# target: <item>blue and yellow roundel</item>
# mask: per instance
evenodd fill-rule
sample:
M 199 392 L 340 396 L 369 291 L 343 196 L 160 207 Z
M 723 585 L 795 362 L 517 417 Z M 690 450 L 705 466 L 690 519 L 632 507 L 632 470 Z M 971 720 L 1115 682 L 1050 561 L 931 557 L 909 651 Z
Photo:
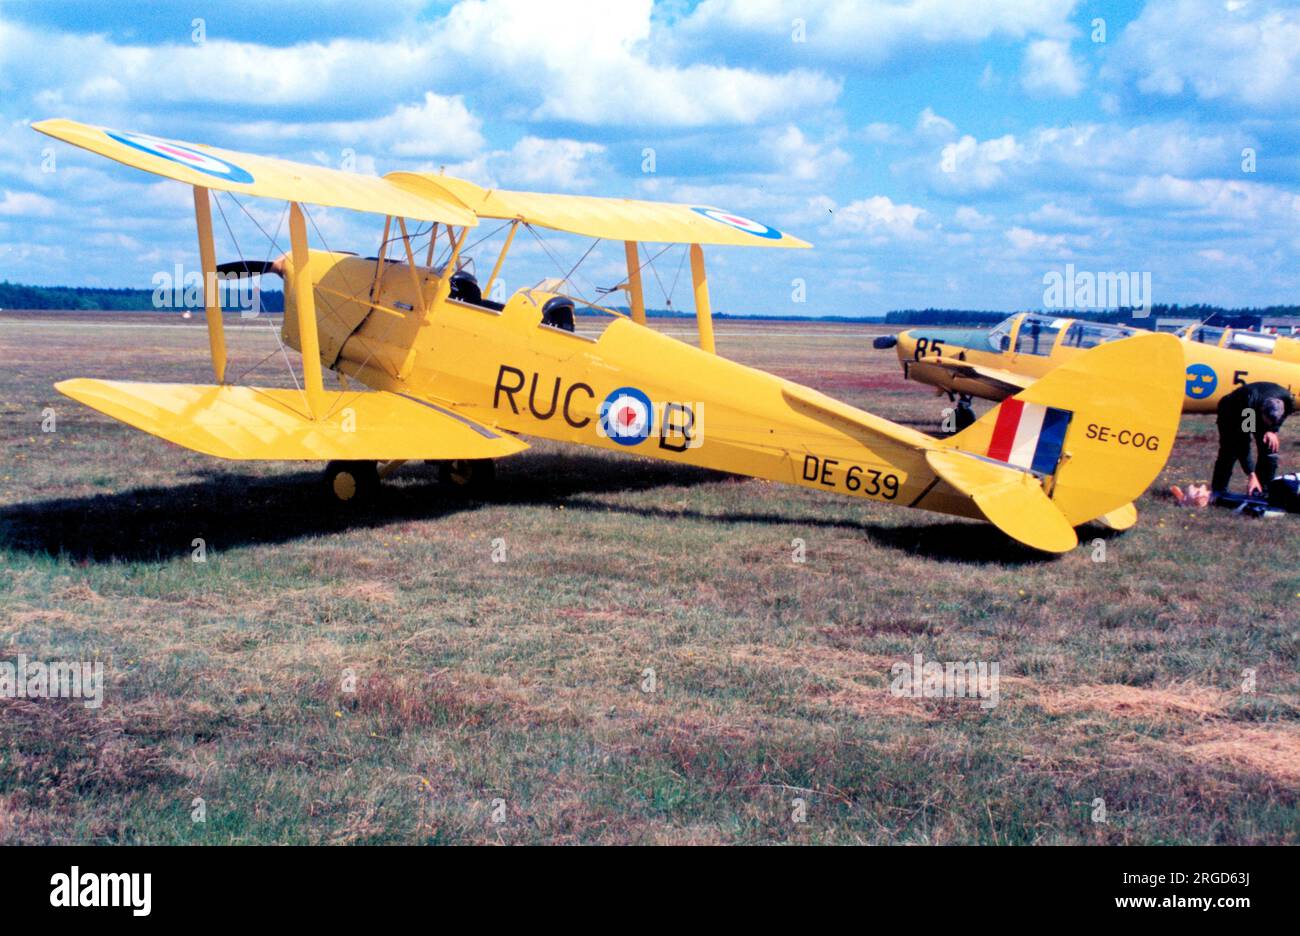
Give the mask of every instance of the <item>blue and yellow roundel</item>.
M 1216 391 L 1218 380 L 1216 373 L 1209 365 L 1198 363 L 1187 366 L 1185 392 L 1187 397 L 1197 400 L 1206 399 Z

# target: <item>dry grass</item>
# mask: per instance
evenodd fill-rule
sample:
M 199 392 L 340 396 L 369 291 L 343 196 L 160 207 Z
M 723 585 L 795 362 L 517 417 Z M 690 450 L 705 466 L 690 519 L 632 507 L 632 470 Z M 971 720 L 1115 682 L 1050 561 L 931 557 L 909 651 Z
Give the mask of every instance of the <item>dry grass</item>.
M 108 682 L 102 710 L 71 701 L 0 701 L 0 842 L 822 842 L 826 843 L 1296 842 L 1300 715 L 1300 593 L 1294 524 L 1178 511 L 1161 490 L 1206 475 L 1214 438 L 1208 420 L 1188 417 L 1166 475 L 1139 503 L 1140 525 L 1124 535 L 1084 531 L 1107 542 L 1108 562 L 1092 563 L 1090 547 L 1054 560 L 1022 550 L 986 526 L 636 459 L 543 444 L 501 464 L 498 489 L 482 503 L 456 499 L 419 465 L 399 471 L 374 509 L 349 519 L 321 507 L 313 466 L 221 464 L 138 434 L 56 396 L 49 384 L 72 375 L 207 380 L 202 325 L 130 329 L 0 318 L 0 390 L 0 658 L 103 660 Z M 901 381 L 894 356 L 871 351 L 867 329 L 719 322 L 721 350 L 925 430 L 936 429 L 944 401 Z M 890 667 L 913 657 L 999 662 L 1001 704 L 986 711 L 973 699 L 900 699 L 890 693 Z M 235 369 L 262 356 L 271 340 L 265 328 L 230 330 Z M 58 433 L 39 431 L 45 406 L 59 413 Z M 208 562 L 189 561 L 194 536 L 208 541 Z M 506 539 L 508 562 L 491 562 L 491 542 Z M 790 561 L 794 537 L 806 542 L 807 563 Z M 1106 802 L 1108 823 L 1089 821 L 1096 798 Z M 204 799 L 207 822 L 190 821 L 196 796 Z M 792 822 L 796 799 L 806 803 L 807 822 Z

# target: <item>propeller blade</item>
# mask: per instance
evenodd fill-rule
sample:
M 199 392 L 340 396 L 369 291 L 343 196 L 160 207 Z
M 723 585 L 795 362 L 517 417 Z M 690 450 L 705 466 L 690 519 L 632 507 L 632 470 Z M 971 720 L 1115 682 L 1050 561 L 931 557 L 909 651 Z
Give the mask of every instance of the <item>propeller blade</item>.
M 219 279 L 237 279 L 272 273 L 279 275 L 272 262 L 252 261 L 234 261 L 216 265 L 216 272 Z
M 897 346 L 897 337 L 892 336 L 878 336 L 873 341 L 873 347 L 876 349 L 888 349 Z

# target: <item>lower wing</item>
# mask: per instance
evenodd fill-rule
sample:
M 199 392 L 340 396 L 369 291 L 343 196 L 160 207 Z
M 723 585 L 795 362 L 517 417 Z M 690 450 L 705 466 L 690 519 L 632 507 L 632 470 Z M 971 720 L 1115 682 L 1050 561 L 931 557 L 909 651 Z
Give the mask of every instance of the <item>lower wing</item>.
M 496 458 L 526 450 L 529 445 L 444 407 L 393 392 L 333 391 L 326 393 L 328 417 L 319 421 L 311 419 L 301 392 L 293 389 L 112 381 L 79 378 L 56 383 L 55 388 L 67 396 L 131 426 L 190 449 L 221 458 L 245 460 L 417 460 Z

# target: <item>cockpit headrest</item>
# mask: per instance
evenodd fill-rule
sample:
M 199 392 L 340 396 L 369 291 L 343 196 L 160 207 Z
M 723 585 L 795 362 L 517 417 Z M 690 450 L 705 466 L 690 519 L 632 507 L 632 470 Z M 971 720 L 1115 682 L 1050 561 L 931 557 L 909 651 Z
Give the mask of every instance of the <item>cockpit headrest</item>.
M 542 324 L 573 332 L 575 328 L 574 313 L 574 302 L 567 297 L 556 296 L 546 302 L 543 307 Z

